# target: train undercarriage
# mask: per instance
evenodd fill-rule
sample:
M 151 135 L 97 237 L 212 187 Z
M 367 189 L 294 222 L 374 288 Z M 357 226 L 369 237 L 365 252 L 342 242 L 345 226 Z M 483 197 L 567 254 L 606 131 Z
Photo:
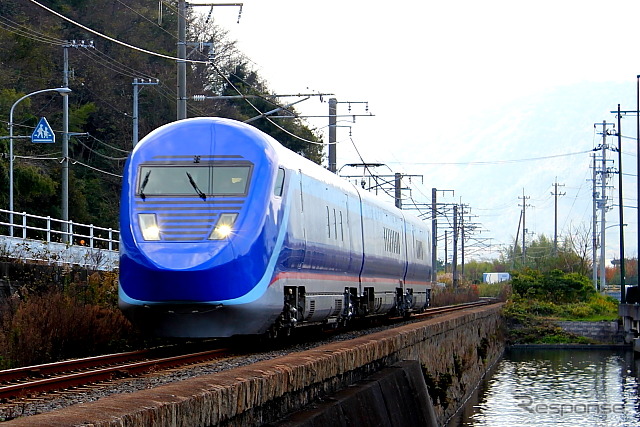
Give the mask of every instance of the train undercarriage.
M 345 287 L 343 295 L 329 294 L 307 294 L 305 286 L 284 286 L 284 306 L 282 312 L 267 333 L 272 338 L 283 335 L 289 335 L 294 328 L 304 325 L 323 325 L 336 328 L 345 326 L 355 319 L 384 316 L 408 318 L 411 314 L 424 311 L 430 304 L 430 289 L 415 293 L 413 288 L 404 287 L 400 281 L 398 285 L 393 292 L 375 293 L 375 287 L 364 287 L 362 293 L 355 287 Z

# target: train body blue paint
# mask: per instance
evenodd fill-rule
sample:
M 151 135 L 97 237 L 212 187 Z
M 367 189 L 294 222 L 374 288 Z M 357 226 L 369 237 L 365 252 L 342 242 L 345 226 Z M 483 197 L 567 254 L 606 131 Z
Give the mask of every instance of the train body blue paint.
M 431 268 L 430 232 L 423 222 L 385 202 L 380 201 L 332 173 L 285 148 L 272 138 L 249 125 L 222 118 L 193 118 L 170 123 L 150 133 L 135 147 L 125 167 L 120 211 L 121 223 L 119 305 L 127 317 L 144 330 L 157 335 L 179 337 L 224 337 L 236 335 L 274 333 L 304 324 L 345 322 L 355 316 L 404 314 L 425 308 L 429 304 Z

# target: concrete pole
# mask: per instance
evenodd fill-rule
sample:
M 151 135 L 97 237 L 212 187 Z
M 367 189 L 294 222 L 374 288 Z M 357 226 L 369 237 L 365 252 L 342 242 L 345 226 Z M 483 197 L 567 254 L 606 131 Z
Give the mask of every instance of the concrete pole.
M 336 173 L 337 169 L 336 142 L 337 106 L 337 98 L 329 98 L 329 144 L 328 151 L 329 171 Z
M 454 204 L 453 209 L 453 258 L 452 263 L 453 281 L 453 285 L 454 289 L 458 289 L 458 281 L 457 260 L 457 251 L 458 231 L 458 227 L 457 223 L 458 219 L 457 217 L 458 213 L 458 206 Z
M 522 261 L 523 267 L 525 266 L 526 262 L 526 235 L 527 231 L 526 226 L 526 199 L 527 199 L 524 192 L 524 187 L 523 189 L 523 199 L 522 222 L 523 227 L 522 242 Z
M 133 129 L 132 142 L 132 146 L 135 147 L 138 142 L 139 138 L 138 131 L 138 100 L 139 92 L 138 79 L 134 77 L 133 88 Z
M 597 252 L 597 201 L 598 195 L 596 189 L 596 156 L 594 152 L 592 155 L 593 162 L 592 173 L 592 275 L 593 285 L 596 290 L 598 289 L 598 281 L 597 279 L 598 275 Z
M 558 201 L 557 186 L 558 186 L 557 182 L 557 178 L 556 176 L 556 181 L 554 184 L 554 235 L 553 252 L 553 256 L 557 256 L 557 246 L 558 242 L 557 225 L 557 218 L 558 214 L 557 209 Z
M 437 199 L 437 189 L 432 187 L 432 205 L 431 209 L 432 213 L 432 244 L 431 251 L 432 273 L 432 283 L 437 283 Z M 445 261 L 446 264 L 446 258 Z
M 625 291 L 625 263 L 624 240 L 624 220 L 623 209 L 624 205 L 623 198 L 623 185 L 622 162 L 622 142 L 621 119 L 620 104 L 618 104 L 618 111 L 617 115 L 618 119 L 618 128 L 617 132 L 618 140 L 618 161 L 619 195 L 619 235 L 620 257 L 620 275 L 621 297 L 621 303 L 625 303 L 626 298 Z
M 448 267 L 447 269 L 448 263 L 448 230 L 445 230 L 445 238 L 444 243 L 445 241 L 445 247 L 444 252 L 445 250 L 444 267 L 444 272 L 447 273 L 448 271 Z
M 462 211 L 460 217 L 460 227 L 461 249 L 461 274 L 463 278 L 464 276 L 465 258 L 465 242 L 464 219 L 464 205 L 461 205 Z
M 402 175 L 400 173 L 396 173 L 394 174 L 395 184 L 395 205 L 398 209 L 402 209 L 401 182 Z
M 179 59 L 177 62 L 177 120 L 187 119 L 186 74 L 186 0 L 178 0 L 178 31 L 177 56 Z
M 62 243 L 69 243 L 68 227 L 69 215 L 69 110 L 69 101 L 68 96 L 63 96 L 63 115 L 62 164 L 62 177 L 61 181 L 62 191 L 61 209 L 62 223 Z M 63 86 L 67 88 L 69 84 L 68 45 L 63 48 L 64 55 Z
M 600 199 L 601 221 L 600 255 L 600 290 L 603 291 L 606 285 L 605 241 L 605 230 L 606 220 L 605 216 L 606 212 L 606 180 L 607 176 L 606 161 L 606 152 L 607 148 L 606 143 L 606 120 L 603 124 L 602 160 L 601 173 L 601 190 Z

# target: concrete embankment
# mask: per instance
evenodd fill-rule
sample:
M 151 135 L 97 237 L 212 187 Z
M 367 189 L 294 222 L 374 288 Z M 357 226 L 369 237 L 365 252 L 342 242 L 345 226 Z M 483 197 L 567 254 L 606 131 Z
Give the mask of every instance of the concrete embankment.
M 68 426 L 72 425 L 117 426 L 171 425 L 178 426 L 209 426 L 320 425 L 316 424 L 296 424 L 294 413 L 300 411 L 313 411 L 321 400 L 338 402 L 323 409 L 338 414 L 353 413 L 355 417 L 374 414 L 373 405 L 379 417 L 387 416 L 391 423 L 380 424 L 394 426 L 406 421 L 443 424 L 458 408 L 479 382 L 487 370 L 501 355 L 504 349 L 502 330 L 501 303 L 488 306 L 468 309 L 350 340 L 332 343 L 303 352 L 292 354 L 242 367 L 133 393 L 109 396 L 94 402 L 71 406 L 57 411 L 14 420 L 3 424 L 9 426 Z M 415 403 L 409 406 L 424 404 L 409 415 L 403 414 L 407 409 L 406 393 L 412 394 Z M 433 412 L 429 411 L 424 385 L 433 403 Z M 360 418 L 347 425 L 364 425 Z M 312 418 L 307 412 L 302 421 Z M 406 365 L 401 361 L 418 361 Z M 394 400 L 394 388 L 399 390 Z
M 624 332 L 617 321 L 604 321 L 592 322 L 570 321 L 557 321 L 558 327 L 559 326 L 566 331 L 574 334 L 592 339 L 600 343 L 607 344 L 620 344 L 624 343 Z

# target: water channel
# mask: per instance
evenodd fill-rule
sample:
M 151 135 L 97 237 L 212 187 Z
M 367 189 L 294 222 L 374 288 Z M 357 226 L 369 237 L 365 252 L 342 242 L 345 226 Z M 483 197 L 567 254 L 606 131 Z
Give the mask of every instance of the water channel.
M 585 426 L 640 426 L 640 398 L 639 393 L 640 357 L 635 359 L 632 350 L 617 348 L 584 349 L 580 348 L 562 349 L 520 348 L 507 350 L 461 411 L 448 423 L 447 427 L 478 426 Z

